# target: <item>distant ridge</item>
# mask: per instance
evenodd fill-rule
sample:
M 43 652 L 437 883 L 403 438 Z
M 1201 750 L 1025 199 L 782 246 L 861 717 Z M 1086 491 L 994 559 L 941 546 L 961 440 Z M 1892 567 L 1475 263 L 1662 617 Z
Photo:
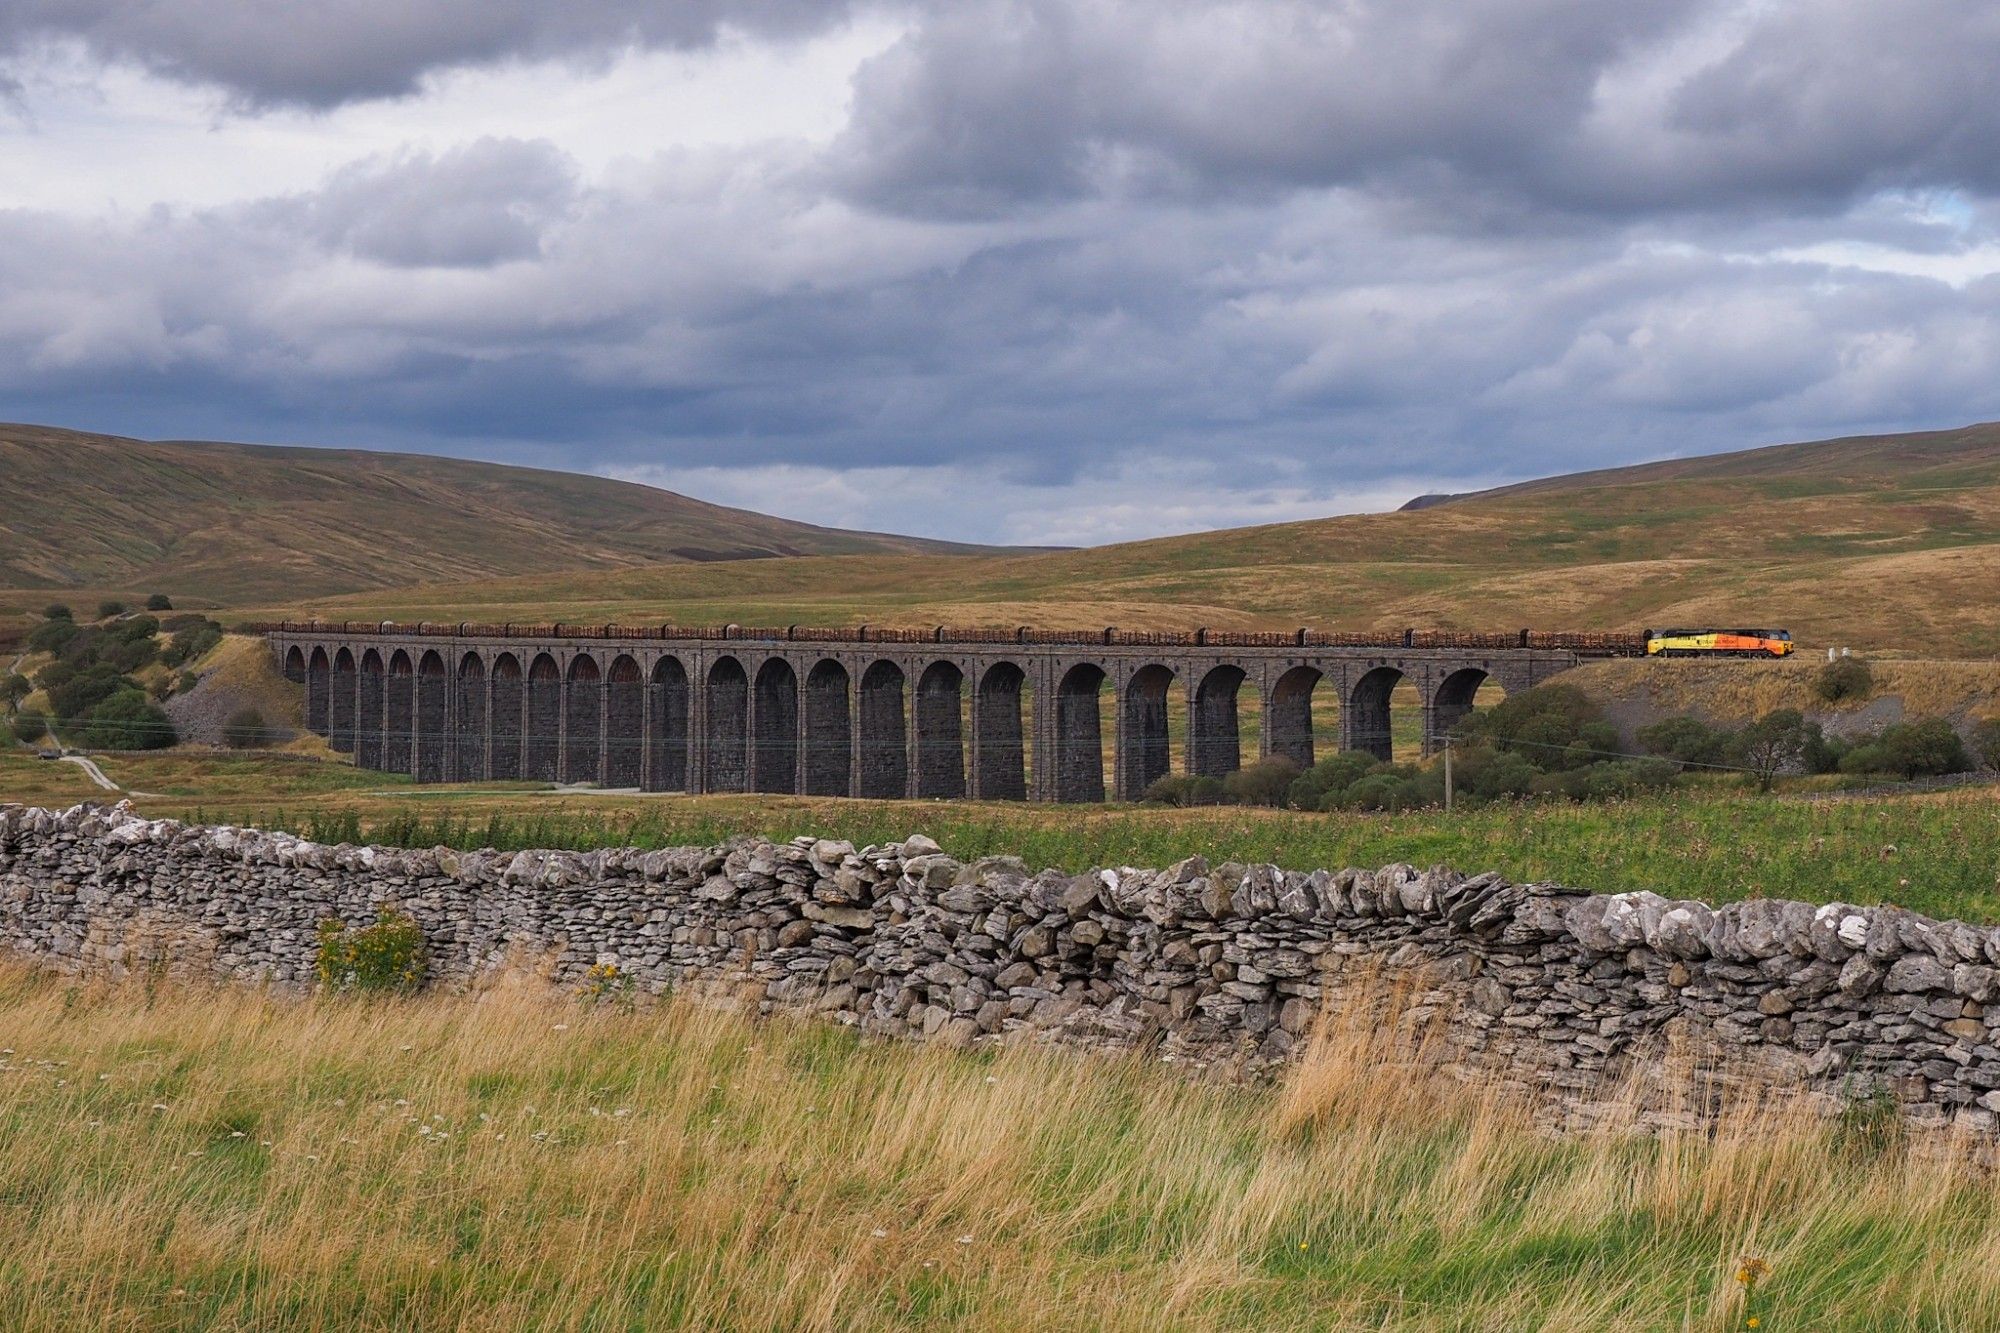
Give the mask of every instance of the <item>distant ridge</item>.
M 1631 465 L 1549 476 L 1473 492 L 1422 495 L 1401 506 L 1405 511 L 1452 503 L 1671 481 L 1710 482 L 1798 477 L 1820 478 L 1829 483 L 1854 482 L 1946 467 L 1978 469 L 2000 462 L 2000 422 L 1984 422 L 1947 430 L 1841 437 L 1825 440 L 1785 443 L 1728 452 L 1690 455 Z
M 1906 656 L 2000 656 L 2000 424 L 1950 430 L 1792 444 L 1556 477 L 1436 500 L 1410 511 L 1349 515 L 1169 537 L 1073 551 L 952 562 L 946 578 L 933 558 L 768 561 L 716 569 L 685 564 L 610 574 L 584 585 L 568 576 L 401 590 L 309 604 L 330 619 L 818 624 L 935 625 L 1103 625 L 1125 630 L 1486 630 L 1503 627 L 1627 630 L 1663 623 L 1745 623 L 1786 627 L 1810 650 L 1836 645 Z M 257 607 L 273 620 L 309 607 L 302 598 Z
M 1461 498 L 1468 493 L 1430 493 L 1417 496 L 1400 506 L 1397 512 L 1409 512 L 1427 509 L 1448 503 Z
M 0 471 L 17 501 L 0 510 L 0 588 L 153 590 L 226 603 L 281 597 L 337 595 L 417 583 L 801 555 L 968 554 L 995 549 L 818 526 L 701 501 L 654 487 L 597 477 L 424 455 L 187 441 L 146 441 L 32 425 L 0 424 Z

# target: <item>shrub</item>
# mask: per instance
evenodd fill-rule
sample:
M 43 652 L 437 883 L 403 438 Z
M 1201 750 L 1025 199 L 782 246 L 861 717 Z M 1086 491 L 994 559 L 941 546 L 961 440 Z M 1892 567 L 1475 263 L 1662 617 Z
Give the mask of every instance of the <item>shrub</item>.
M 40 740 L 47 734 L 46 719 L 38 711 L 26 710 L 18 714 L 13 721 L 13 733 L 20 742 L 30 744 Z
M 1676 716 L 1638 729 L 1635 739 L 1648 754 L 1665 758 L 1683 766 L 1717 765 L 1725 762 L 1727 751 L 1736 737 L 1726 729 L 1715 728 L 1691 716 Z
M 1985 768 L 2000 770 L 2000 718 L 1983 720 L 1973 729 L 1972 746 L 1974 753 Z
M 1144 789 L 1140 799 L 1145 802 L 1173 807 L 1184 807 L 1189 804 L 1188 795 L 1189 779 L 1181 775 L 1169 773 L 1158 778 Z
M 253 707 L 246 707 L 233 713 L 223 728 L 223 739 L 228 746 L 239 748 L 260 748 L 270 743 L 271 735 L 259 710 Z
M 200 678 L 198 674 L 192 671 L 183 671 L 175 680 L 174 689 L 175 693 L 185 693 L 193 689 L 199 684 Z
M 1560 796 L 1575 801 L 1620 799 L 1662 789 L 1671 785 L 1679 769 L 1672 761 L 1658 758 L 1603 761 L 1582 767 L 1545 774 L 1535 780 L 1532 789 L 1535 795 Z
M 1619 750 L 1618 733 L 1604 718 L 1600 706 L 1574 686 L 1549 683 L 1509 696 L 1497 706 L 1469 718 L 1460 733 L 1467 742 L 1490 741 L 1500 750 L 1519 749 L 1536 767 L 1549 771 L 1581 767 Z
M 1302 775 L 1297 762 L 1282 756 L 1273 756 L 1230 773 L 1223 780 L 1224 793 L 1230 802 L 1241 805 L 1280 807 L 1286 804 L 1291 785 Z
M 0 697 L 10 708 L 15 706 L 33 690 L 32 684 L 26 677 L 16 673 L 9 673 L 0 683 Z
M 349 928 L 336 918 L 319 923 L 316 975 L 321 984 L 335 991 L 412 992 L 422 984 L 427 969 L 427 953 L 421 929 L 411 917 L 383 907 L 373 925 Z
M 100 620 L 113 618 L 124 614 L 127 609 L 126 604 L 117 600 L 103 600 L 98 607 L 98 616 Z
M 1288 804 L 1298 809 L 1317 810 L 1329 807 L 1324 804 L 1329 793 L 1339 793 L 1376 766 L 1378 762 L 1373 756 L 1361 751 L 1348 750 L 1339 752 L 1319 761 L 1295 780 L 1288 794 Z
M 1425 780 L 1431 776 L 1409 765 L 1382 765 L 1348 786 L 1344 792 L 1331 794 L 1328 799 L 1338 803 L 1326 807 L 1351 810 L 1395 812 L 1442 804 L 1442 776 L 1437 773 L 1434 784 Z
M 1500 800 L 1528 795 L 1539 771 L 1529 759 L 1517 752 L 1496 750 L 1489 746 L 1476 746 L 1454 752 L 1454 785 L 1457 793 L 1475 800 Z
M 146 610 L 156 612 L 173 610 L 173 603 L 168 595 L 161 593 L 155 593 L 148 596 L 145 603 Z
M 139 750 L 163 748 L 173 745 L 177 738 L 172 722 L 160 708 L 137 687 L 127 685 L 90 710 L 79 733 L 82 743 L 90 747 L 113 750 Z
M 1827 703 L 1865 699 L 1873 690 L 1872 670 L 1866 660 L 1858 657 L 1842 657 L 1831 661 L 1821 668 L 1815 677 L 1813 687 L 1816 697 Z
M 1221 779 L 1210 776 L 1197 776 L 1188 780 L 1188 805 L 1218 805 L 1224 803 L 1227 794 Z
M 1839 771 L 1852 774 L 1867 774 L 1909 778 L 1961 772 L 1971 766 L 1964 743 L 1947 721 L 1938 717 L 1888 726 L 1877 736 L 1859 743 L 1840 760 Z
M 74 621 L 73 611 L 68 605 L 60 603 L 52 603 L 44 608 L 43 616 L 46 621 Z

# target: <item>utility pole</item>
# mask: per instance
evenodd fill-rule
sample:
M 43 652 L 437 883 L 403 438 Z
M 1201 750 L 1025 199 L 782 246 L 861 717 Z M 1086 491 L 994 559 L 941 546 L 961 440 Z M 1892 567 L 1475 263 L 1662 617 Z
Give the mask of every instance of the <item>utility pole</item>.
M 1444 792 L 1445 810 L 1447 814 L 1452 812 L 1454 800 L 1454 789 L 1452 759 L 1452 738 L 1448 733 L 1445 739 L 1444 758 Z

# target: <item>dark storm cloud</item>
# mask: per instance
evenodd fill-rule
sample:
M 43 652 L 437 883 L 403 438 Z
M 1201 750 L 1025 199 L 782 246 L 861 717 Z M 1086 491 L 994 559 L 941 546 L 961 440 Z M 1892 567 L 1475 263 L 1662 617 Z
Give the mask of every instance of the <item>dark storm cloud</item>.
M 212 434 L 427 448 L 651 475 L 749 476 L 726 499 L 821 493 L 845 508 L 806 516 L 953 536 L 1072 541 L 1314 512 L 1341 502 L 1795 438 L 2000 417 L 2000 104 L 1984 87 L 2000 55 L 2000 14 L 1966 2 L 1359 0 L 967 0 L 900 10 L 908 29 L 856 76 L 851 121 L 832 139 L 673 149 L 593 175 L 552 142 L 446 134 L 334 170 L 314 188 L 250 202 L 85 218 L 0 210 L 0 412 L 144 434 Z M 53 31 L 259 101 L 330 102 L 408 89 L 424 70 L 469 62 L 710 40 L 720 20 L 780 33 L 827 21 L 828 7 L 384 6 L 385 37 L 349 2 L 280 35 L 271 9 L 166 4 L 57 9 L 32 0 L 0 32 Z
M 1270 1 L 1252 6 L 1129 0 L 971 0 L 943 11 L 863 70 L 844 154 L 851 189 L 887 206 L 965 216 L 1089 194 L 1162 196 L 1353 186 L 1422 197 L 1441 218 L 1536 208 L 1620 214 L 1771 206 L 1837 207 L 1880 187 L 1991 186 L 2000 178 L 2000 103 L 1987 89 L 2000 55 L 2000 11 L 1981 0 L 1835 0 L 1757 5 L 1705 0 L 1643 0 L 1579 5 L 1567 0 Z
M 133 61 L 168 76 L 218 85 L 249 105 L 290 104 L 325 108 L 354 100 L 411 93 L 430 70 L 507 60 L 600 55 L 628 46 L 696 48 L 713 43 L 724 24 L 766 36 L 811 32 L 840 21 L 847 7 L 839 0 L 453 0 L 10 0 L 0 8 L 0 53 L 42 39 L 78 39 L 103 58 Z

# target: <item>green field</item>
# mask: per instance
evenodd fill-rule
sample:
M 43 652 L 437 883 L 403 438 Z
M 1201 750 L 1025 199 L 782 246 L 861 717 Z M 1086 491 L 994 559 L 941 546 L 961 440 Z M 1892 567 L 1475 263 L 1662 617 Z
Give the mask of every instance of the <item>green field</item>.
M 705 843 L 740 834 L 785 838 L 808 833 L 866 844 L 924 832 L 961 859 L 1000 853 L 1075 871 L 1103 865 L 1163 866 L 1191 855 L 1310 868 L 1409 862 L 1612 891 L 1644 889 L 1717 903 L 1756 896 L 1900 904 L 1933 916 L 2000 922 L 2000 792 L 1987 785 L 1947 794 L 1810 800 L 1798 795 L 1759 796 L 1733 788 L 1676 791 L 1658 798 L 1600 804 L 1504 804 L 1446 814 L 1299 813 L 1232 807 L 1173 810 L 1128 806 L 1040 806 L 1004 803 L 872 801 L 766 796 L 585 796 L 500 787 L 416 787 L 406 780 L 303 759 L 161 754 L 99 757 L 114 782 L 159 796 L 135 802 L 144 813 L 291 829 L 337 840 L 362 838 L 415 846 L 587 847 Z M 0 799 L 57 806 L 109 798 L 75 769 L 0 749 Z

